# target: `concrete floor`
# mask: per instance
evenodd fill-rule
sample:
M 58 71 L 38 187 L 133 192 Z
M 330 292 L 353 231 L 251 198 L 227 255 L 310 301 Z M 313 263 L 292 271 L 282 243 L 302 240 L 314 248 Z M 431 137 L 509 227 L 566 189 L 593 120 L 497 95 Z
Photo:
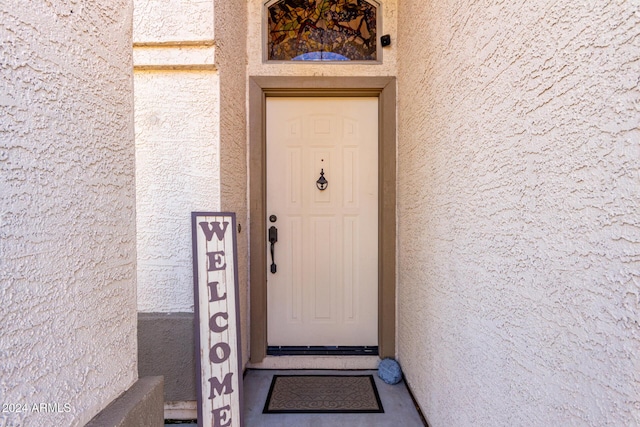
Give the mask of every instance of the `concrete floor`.
M 360 427 L 423 427 L 424 425 L 407 389 L 403 382 L 395 385 L 389 385 L 380 380 L 376 370 L 353 371 L 313 370 L 248 370 L 244 379 L 244 419 L 246 427 L 258 426 L 263 427 L 333 427 L 337 426 Z M 351 414 L 263 414 L 262 412 L 273 375 L 313 374 L 338 375 L 360 375 L 373 374 L 385 413 Z
M 243 384 L 244 398 L 244 427 L 333 427 L 337 426 L 354 427 L 421 427 L 425 426 L 403 381 L 395 385 L 388 385 L 379 378 L 376 370 L 275 370 L 249 369 L 246 373 Z M 266 414 L 262 413 L 273 375 L 296 375 L 294 374 L 359 375 L 373 374 L 382 405 L 385 413 L 353 414 Z M 182 427 L 197 426 L 197 424 L 181 424 L 177 425 L 166 425 L 166 427 Z

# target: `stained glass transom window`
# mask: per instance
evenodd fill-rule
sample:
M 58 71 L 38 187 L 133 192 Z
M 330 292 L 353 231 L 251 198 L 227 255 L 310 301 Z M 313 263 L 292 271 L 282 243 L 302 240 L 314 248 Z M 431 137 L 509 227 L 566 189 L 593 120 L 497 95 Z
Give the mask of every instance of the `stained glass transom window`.
M 267 5 L 267 60 L 286 61 L 343 61 L 347 60 L 370 61 L 378 61 L 377 36 L 378 8 L 375 3 L 364 0 L 280 0 Z

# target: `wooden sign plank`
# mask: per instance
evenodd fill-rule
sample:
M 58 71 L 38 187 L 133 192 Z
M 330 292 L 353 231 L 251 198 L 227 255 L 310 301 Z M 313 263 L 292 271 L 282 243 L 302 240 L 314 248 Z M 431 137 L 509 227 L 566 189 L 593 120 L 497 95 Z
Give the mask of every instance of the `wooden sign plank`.
M 192 224 L 195 314 L 198 398 L 198 427 L 243 427 L 242 400 L 242 383 L 238 280 L 238 276 L 235 213 L 215 212 L 192 212 Z

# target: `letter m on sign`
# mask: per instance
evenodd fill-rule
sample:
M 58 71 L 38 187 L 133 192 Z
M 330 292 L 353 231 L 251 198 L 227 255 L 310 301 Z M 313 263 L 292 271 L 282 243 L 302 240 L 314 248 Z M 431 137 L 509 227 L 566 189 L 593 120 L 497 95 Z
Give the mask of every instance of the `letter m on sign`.
M 242 394 L 241 346 L 239 312 L 237 251 L 236 236 L 236 218 L 234 213 L 200 212 L 192 212 L 193 265 L 194 269 L 194 307 L 196 322 L 196 359 L 198 383 L 197 387 L 198 397 L 198 427 L 243 427 Z

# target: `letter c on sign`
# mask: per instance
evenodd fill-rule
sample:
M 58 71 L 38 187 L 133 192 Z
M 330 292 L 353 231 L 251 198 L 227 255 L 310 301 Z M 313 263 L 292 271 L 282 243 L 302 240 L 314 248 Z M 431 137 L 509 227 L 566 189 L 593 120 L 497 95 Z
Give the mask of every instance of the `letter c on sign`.
M 229 328 L 228 327 L 228 322 L 223 325 L 219 324 L 217 320 L 218 318 L 222 318 L 225 320 L 229 319 L 228 318 L 228 313 L 220 312 L 211 316 L 209 323 L 210 330 L 214 332 L 219 333 L 224 331 Z

